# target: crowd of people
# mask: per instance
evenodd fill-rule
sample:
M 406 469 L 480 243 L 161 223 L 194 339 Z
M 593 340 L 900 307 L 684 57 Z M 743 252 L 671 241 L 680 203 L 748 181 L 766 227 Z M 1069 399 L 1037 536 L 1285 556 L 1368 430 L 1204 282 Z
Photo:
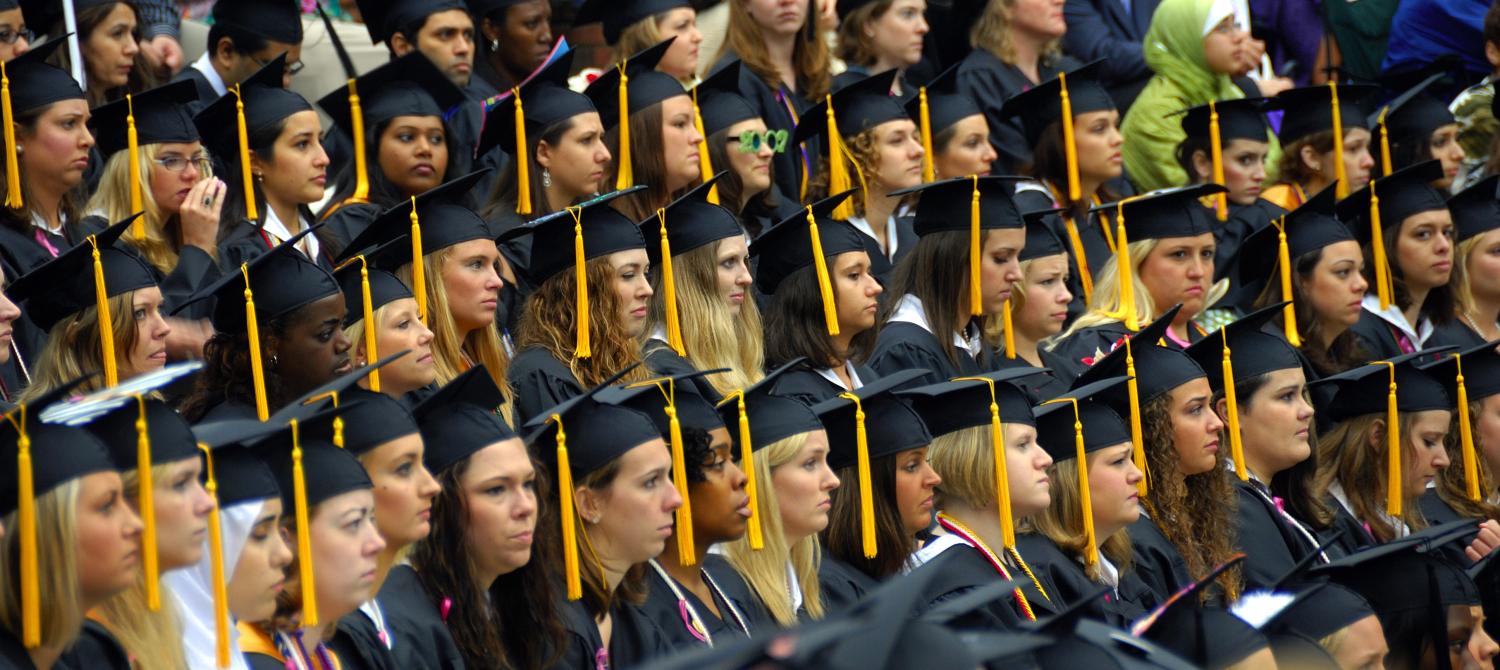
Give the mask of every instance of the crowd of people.
M 1493 668 L 1500 643 L 1500 330 L 1500 157 L 1491 71 L 1500 68 L 1500 4 L 1203 0 L 585 0 L 360 0 L 323 7 L 310 0 L 0 0 L 0 175 L 0 668 L 199 670 L 745 668 Z M 356 20 L 390 60 L 360 71 L 340 37 Z M 292 89 L 304 68 L 342 72 L 346 81 L 312 101 Z M 201 58 L 184 59 L 183 13 L 208 23 Z

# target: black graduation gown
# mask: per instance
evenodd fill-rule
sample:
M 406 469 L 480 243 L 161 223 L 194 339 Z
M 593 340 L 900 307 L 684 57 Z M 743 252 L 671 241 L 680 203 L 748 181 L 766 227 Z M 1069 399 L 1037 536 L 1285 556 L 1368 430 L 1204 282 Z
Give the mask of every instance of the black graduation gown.
M 1379 360 L 1397 356 L 1403 353 L 1397 340 L 1397 330 L 1383 319 L 1368 310 L 1362 309 L 1357 323 L 1351 327 L 1364 351 L 1369 354 L 1371 360 Z
M 564 626 L 564 644 L 561 655 L 552 667 L 558 669 L 595 670 L 602 655 L 607 659 L 608 667 L 614 669 L 634 668 L 643 665 L 651 659 L 663 657 L 672 653 L 673 649 L 655 624 L 641 615 L 633 607 L 617 605 L 611 612 L 612 630 L 609 648 L 605 649 L 598 627 L 581 601 L 570 601 L 564 598 L 558 611 Z
M 235 400 L 227 400 L 211 406 L 197 423 L 204 423 L 216 421 L 246 419 L 259 421 L 256 408 L 252 405 Z
M 1092 364 L 1098 354 L 1109 354 L 1124 337 L 1133 334 L 1122 322 L 1111 322 L 1079 329 L 1067 338 L 1060 341 L 1051 349 L 1058 367 L 1054 369 L 1070 383 Z M 1196 323 L 1189 323 L 1187 330 L 1190 342 L 1196 342 L 1205 335 Z M 1172 348 L 1180 348 L 1171 338 L 1164 338 L 1165 344 Z
M 374 656 L 389 658 L 395 669 L 459 670 L 464 667 L 463 658 L 434 604 L 421 584 L 414 569 L 403 564 L 392 568 L 376 597 L 385 618 L 388 632 L 394 639 L 393 649 L 386 650 L 371 619 L 361 612 L 355 612 L 341 619 L 338 627 L 363 649 L 375 649 Z
M 1290 572 L 1297 563 L 1308 555 L 1315 547 L 1310 547 L 1299 531 L 1284 521 L 1274 504 L 1255 488 L 1255 483 L 1240 481 L 1236 476 L 1233 480 L 1238 502 L 1236 509 L 1236 549 L 1247 554 L 1241 566 L 1246 589 L 1266 588 Z
M 705 559 L 703 568 L 719 586 L 721 594 L 731 602 L 748 624 L 752 634 L 777 629 L 779 626 L 759 597 L 741 574 L 722 556 L 710 553 Z
M 491 97 L 497 95 L 497 91 L 480 77 L 471 77 L 469 83 L 462 88 L 467 100 L 454 110 L 450 110 L 447 122 L 453 137 L 449 154 L 453 157 L 452 176 L 467 174 L 478 167 L 480 157 L 476 156 L 485 115 L 485 102 Z M 474 189 L 475 193 L 489 194 L 498 176 L 498 172 L 492 172 Z M 504 154 L 497 145 L 488 154 Z M 487 164 L 494 167 L 497 159 L 491 156 Z
M 195 114 L 220 96 L 203 73 L 189 64 L 171 78 L 172 82 L 187 80 L 194 83 L 197 100 L 187 103 L 188 109 Z
M 1050 594 L 1056 607 L 1064 608 L 1096 592 L 1106 585 L 1090 580 L 1079 562 L 1066 554 L 1048 538 L 1037 532 L 1017 535 L 1017 548 L 1026 558 L 1027 562 L 1039 579 L 1055 591 Z M 1131 570 L 1122 570 L 1119 576 L 1118 597 L 1113 593 L 1107 593 L 1087 608 L 1087 615 L 1110 625 L 1123 628 L 1148 611 L 1143 602 L 1151 597 L 1148 589 Z
M 1320 538 L 1320 542 L 1328 542 L 1336 532 L 1342 532 L 1335 543 L 1330 545 L 1330 549 L 1337 551 L 1339 556 L 1347 556 L 1365 548 L 1376 546 L 1379 542 L 1364 527 L 1363 523 L 1353 516 L 1334 497 L 1330 496 L 1326 499 L 1326 503 L 1334 512 L 1334 519 L 1328 530 Z
M 340 253 L 352 240 L 369 227 L 384 208 L 372 203 L 347 203 L 323 217 L 323 227 L 316 233 L 322 243 Z
M 1285 214 L 1286 210 L 1264 199 L 1258 199 L 1250 205 L 1230 205 L 1228 219 L 1214 228 L 1216 246 L 1215 261 L 1215 274 L 1220 277 L 1228 277 L 1232 280 L 1229 292 L 1217 303 L 1217 307 L 1232 307 L 1245 314 L 1253 310 L 1252 305 L 1265 285 L 1265 278 L 1241 285 L 1238 274 L 1239 252 L 1244 241 L 1249 235 L 1269 225 L 1274 220 Z
M 784 372 L 776 381 L 773 390 L 775 394 L 796 399 L 810 406 L 835 397 L 847 390 L 824 377 L 815 370 L 805 367 Z M 855 365 L 855 373 L 862 382 L 878 378 L 877 374 L 867 366 Z
M 997 371 L 1017 368 L 1046 369 L 1048 372 L 1010 381 L 1021 388 L 1034 403 L 1053 398 L 1068 390 L 1068 384 L 1059 370 L 1055 353 L 1039 348 L 1038 353 L 1044 368 L 1037 368 L 1021 357 L 1011 359 L 998 352 L 991 358 L 992 368 Z
M 1126 527 L 1132 543 L 1132 562 L 1134 573 L 1146 586 L 1153 598 L 1150 602 L 1143 603 L 1148 610 L 1164 602 L 1177 592 L 1193 583 L 1192 577 L 1180 552 L 1162 532 L 1153 519 L 1142 513 L 1138 520 Z
M 128 655 L 114 636 L 96 621 L 86 620 L 80 635 L 73 645 L 66 650 L 54 668 L 85 670 L 105 670 L 112 669 L 129 670 L 132 666 Z M 28 656 L 25 664 L 17 667 L 29 668 L 33 667 Z M 20 654 L 25 655 L 24 646 Z
M 1002 116 L 1001 111 L 1006 100 L 1029 89 L 1034 85 L 1016 68 L 1003 62 L 987 50 L 975 48 L 959 64 L 956 78 L 959 91 L 974 99 L 984 112 L 990 129 L 990 142 L 1000 154 L 992 166 L 993 174 L 1018 174 L 1022 168 L 1032 163 L 1032 148 L 1026 140 L 1018 120 Z M 1080 65 L 1076 60 L 1065 56 L 1048 63 L 1045 58 L 1038 66 L 1039 81 L 1044 82 L 1056 77 L 1060 71 L 1072 70 Z
M 226 224 L 232 227 L 219 241 L 219 261 L 222 268 L 237 271 L 240 265 L 264 254 L 277 245 L 270 233 L 265 232 L 260 224 L 241 220 L 235 223 Z M 329 249 L 320 243 L 318 257 L 310 259 L 329 272 L 335 270 Z M 299 214 L 305 223 L 312 220 L 311 213 L 304 207 L 299 207 Z
M 860 230 L 866 251 L 871 261 L 870 272 L 882 286 L 889 286 L 895 266 L 910 253 L 919 240 L 914 228 L 914 221 L 912 216 L 897 216 L 895 230 L 896 251 L 894 255 L 888 255 L 875 237 Z
M 930 372 L 910 382 L 910 386 L 943 382 L 958 376 L 969 376 L 981 374 L 984 370 L 968 350 L 954 345 L 951 340 L 940 344 L 936 335 L 913 323 L 892 321 L 882 327 L 875 346 L 866 363 L 880 376 L 886 376 L 900 371 L 914 369 L 925 369 Z M 953 351 L 958 362 L 956 366 L 946 355 L 949 350 Z
M 825 551 L 822 556 L 818 571 L 818 579 L 826 616 L 846 611 L 877 586 L 877 582 L 857 569 L 831 556 Z
M 1435 326 L 1434 331 L 1429 337 L 1424 348 L 1432 348 L 1446 346 L 1458 346 L 1463 351 L 1486 343 L 1482 336 L 1466 324 L 1463 320 L 1456 318 L 1441 326 Z
M 775 88 L 744 67 L 740 81 L 740 93 L 759 115 L 769 130 L 784 131 L 789 135 L 795 130 L 796 120 L 787 107 L 788 102 L 798 117 L 814 104 L 800 95 L 787 90 L 777 82 Z M 801 200 L 801 186 L 804 170 L 804 156 L 812 158 L 812 166 L 807 171 L 815 175 L 821 153 L 821 142 L 815 137 L 799 147 L 788 143 L 786 151 L 775 154 L 772 160 L 772 173 L 779 192 L 794 201 Z M 739 57 L 727 48 L 710 72 L 716 72 Z
M 651 337 L 643 346 L 643 357 L 646 365 L 654 374 L 663 376 L 685 374 L 698 371 L 697 367 L 684 357 L 678 355 L 667 342 Z M 705 399 L 716 405 L 722 398 L 718 391 L 703 377 L 692 380 L 695 388 Z
M 690 630 L 687 615 L 667 582 L 654 569 L 647 571 L 646 578 L 648 589 L 647 600 L 640 605 L 627 605 L 654 624 L 661 632 L 667 642 L 674 650 L 681 651 L 704 647 L 708 645 Z M 746 637 L 754 630 L 748 620 L 739 620 L 730 609 L 726 600 L 715 595 L 714 606 L 718 611 L 718 616 L 694 593 L 678 583 L 677 587 L 683 598 L 696 614 L 716 646 L 735 639 Z M 704 559 L 712 558 L 722 562 L 722 557 L 710 555 Z
M 354 617 L 365 618 L 361 612 L 354 612 L 340 620 L 331 639 L 324 644 L 339 658 L 340 667 L 361 668 L 368 670 L 395 670 L 406 667 L 398 665 L 392 650 L 387 648 L 374 631 L 373 626 L 367 631 L 347 626 L 345 622 Z
M 512 360 L 508 372 L 508 380 L 514 390 L 516 418 L 517 425 L 523 425 L 546 410 L 564 401 L 581 395 L 586 391 L 568 366 L 540 347 L 529 347 L 519 352 Z
M 978 548 L 965 544 L 959 544 L 944 550 L 918 569 L 935 571 L 923 592 L 917 615 L 941 606 L 945 602 L 962 596 L 968 592 L 1004 579 Z M 993 601 L 954 621 L 952 627 L 963 628 L 1017 630 L 1029 620 L 1012 594 Z M 1042 618 L 1058 611 L 1020 569 L 1011 569 L 1012 576 L 1020 581 L 1020 588 L 1036 616 Z M 1054 589 L 1044 583 L 1043 587 L 1050 595 Z
M 1104 224 L 1097 213 L 1087 215 L 1087 221 L 1077 226 L 1078 235 L 1086 257 L 1091 278 L 1099 276 L 1104 266 L 1113 254 L 1109 240 L 1104 231 Z M 1054 233 L 1063 244 L 1069 259 L 1069 273 L 1067 285 L 1074 299 L 1068 305 L 1069 323 L 1087 310 L 1087 305 L 1081 277 L 1079 260 L 1073 248 L 1067 229 L 1066 223 L 1060 216 L 1046 218 Z
M 12 634 L 8 629 L 0 628 L 0 669 L 7 670 L 35 670 L 35 666 L 20 638 Z M 60 659 L 58 666 L 65 666 L 65 659 Z

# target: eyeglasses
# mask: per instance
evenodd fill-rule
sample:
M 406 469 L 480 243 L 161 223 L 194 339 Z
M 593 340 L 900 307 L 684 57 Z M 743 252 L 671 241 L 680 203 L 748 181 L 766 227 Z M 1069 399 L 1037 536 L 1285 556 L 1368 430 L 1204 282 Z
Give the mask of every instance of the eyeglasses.
M 727 141 L 739 143 L 738 151 L 742 153 L 758 153 L 763 146 L 770 148 L 773 153 L 783 153 L 790 136 L 789 132 L 785 130 L 769 130 L 762 132 L 747 130 L 737 137 L 731 138 Z
M 24 39 L 29 43 L 35 41 L 35 33 L 29 29 L 25 28 L 18 30 L 7 29 L 0 30 L 0 43 L 11 44 L 15 44 L 19 39 Z
M 299 60 L 299 61 L 285 63 L 285 73 L 294 76 L 303 70 L 305 64 Z M 262 60 L 250 55 L 250 59 L 259 66 L 263 67 L 269 63 L 269 60 Z
M 156 159 L 152 161 L 171 173 L 180 174 L 191 164 L 199 174 L 207 175 L 211 168 L 211 160 L 205 156 L 200 155 L 189 158 L 178 156 L 168 156 Z

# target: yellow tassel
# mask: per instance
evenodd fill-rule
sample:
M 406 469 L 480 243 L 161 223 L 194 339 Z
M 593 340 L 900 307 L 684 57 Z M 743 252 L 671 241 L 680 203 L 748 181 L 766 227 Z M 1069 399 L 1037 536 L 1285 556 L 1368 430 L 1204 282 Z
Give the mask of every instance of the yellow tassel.
M 1143 430 L 1140 412 L 1139 390 L 1133 353 L 1133 337 L 1127 336 L 1123 342 L 1126 349 L 1127 387 L 1131 410 L 1129 414 L 1132 440 L 1133 460 L 1136 466 L 1144 475 L 1148 470 L 1148 465 L 1144 449 Z M 1144 498 L 1148 492 L 1148 478 L 1143 476 L 1137 487 L 1139 495 Z
M 244 293 L 247 329 L 253 386 L 255 396 L 257 415 L 260 421 L 267 420 L 269 413 L 258 329 L 258 321 L 254 303 L 254 298 L 248 273 L 248 264 L 242 264 L 240 269 L 245 283 Z
M 558 414 L 553 414 L 549 419 L 557 425 L 556 448 L 558 468 L 560 510 L 563 542 L 564 563 L 567 598 L 571 601 L 581 600 L 582 592 L 577 539 L 577 517 L 574 504 L 574 486 L 562 417 Z
M 712 178 L 714 174 L 711 158 L 708 148 L 707 136 L 701 114 L 701 110 L 698 103 L 698 87 L 693 87 L 692 94 L 693 110 L 694 114 L 693 118 L 695 129 L 703 140 L 698 143 L 698 152 L 700 167 L 700 179 L 706 181 Z M 716 184 L 711 186 L 706 198 L 709 203 L 717 205 L 720 203 Z
M 632 162 L 631 141 L 629 118 L 627 60 L 623 60 L 616 66 L 620 74 L 620 81 L 618 89 L 618 114 L 619 144 L 617 162 L 616 190 L 624 190 L 634 186 Z
M 982 316 L 984 312 L 981 269 L 982 237 L 980 210 L 980 193 L 978 175 L 972 175 L 973 186 L 970 210 L 970 237 L 969 252 L 970 258 L 969 297 L 972 317 Z
M 746 488 L 751 515 L 748 520 L 748 527 L 747 531 L 751 548 L 759 552 L 764 546 L 762 529 L 758 510 L 757 477 L 753 459 L 754 450 L 751 435 L 751 428 L 747 410 L 744 390 L 736 391 L 739 416 L 739 435 L 741 446 L 741 466 L 747 477 Z
M 1122 201 L 1117 207 L 1117 231 L 1115 248 L 1118 266 L 1120 307 L 1122 314 L 1122 321 L 1131 332 L 1139 330 L 1139 322 L 1136 309 L 1133 279 L 1133 267 L 1129 251 Z
M 412 257 L 413 290 L 418 304 L 418 316 L 424 325 L 429 325 L 429 319 L 425 281 L 426 274 L 420 220 L 414 195 L 410 199 L 411 210 L 409 214 Z
M 1468 397 L 1460 354 L 1454 354 L 1457 371 L 1456 381 L 1457 391 L 1457 402 L 1467 496 L 1476 503 L 1481 500 L 1481 494 L 1476 451 L 1473 439 Z
M 935 180 L 935 169 L 932 131 L 927 86 L 919 88 L 919 118 L 922 146 L 924 150 L 922 161 L 922 177 L 924 184 Z
M 221 513 L 217 496 L 217 483 L 211 448 L 199 442 L 198 447 L 204 454 L 206 462 L 206 475 L 205 490 L 213 502 L 209 515 L 209 541 L 216 637 L 216 668 L 230 668 L 230 619 L 228 610 L 227 583 L 223 554 L 222 529 Z
M 587 358 L 591 357 L 589 308 L 586 261 L 587 262 L 581 221 L 582 211 L 581 207 L 569 207 L 567 211 L 571 214 L 575 222 L 574 253 L 574 264 L 576 288 L 575 316 L 577 324 L 574 358 Z
M 1068 198 L 1070 202 L 1075 202 L 1081 199 L 1081 192 L 1077 150 L 1075 143 L 1074 125 L 1071 102 L 1066 80 L 1066 73 L 1059 73 L 1062 125 L 1068 185 Z
M 826 126 L 825 132 L 828 143 L 829 169 L 829 194 L 842 193 L 850 189 L 852 184 L 845 161 L 845 151 L 837 123 L 831 95 L 825 95 L 826 112 L 825 116 Z M 846 199 L 832 212 L 832 218 L 838 220 L 847 220 L 855 215 L 853 203 Z
M 855 403 L 857 459 L 857 468 L 860 491 L 861 532 L 863 543 L 863 555 L 867 558 L 875 558 L 878 552 L 873 505 L 873 494 L 869 452 L 865 422 L 865 415 L 860 398 L 852 393 L 845 392 L 838 395 Z
M 1215 101 L 1209 101 L 1210 119 L 1209 127 L 1210 131 L 1213 183 L 1221 186 L 1225 186 L 1224 166 L 1223 161 L 1219 118 Z M 1222 192 L 1215 195 L 1215 208 L 1218 221 L 1227 221 L 1228 211 L 1227 194 Z
M 529 148 L 525 125 L 525 118 L 520 86 L 512 88 L 514 100 L 514 115 L 515 133 L 517 150 L 515 154 L 517 169 L 517 214 L 527 216 L 533 214 L 533 206 L 531 200 L 531 195 L 529 161 Z
M 665 411 L 668 419 L 674 482 L 682 499 L 682 505 L 675 511 L 677 548 L 680 565 L 689 566 L 696 564 L 689 487 L 680 419 L 675 404 L 675 383 L 668 378 L 667 388 L 663 390 L 667 399 Z M 656 386 L 661 389 L 659 381 Z
M 660 233 L 661 266 L 664 304 L 668 343 L 678 356 L 686 356 L 685 347 L 678 310 L 675 286 L 675 277 L 664 209 L 657 209 Z
M 817 223 L 811 206 L 807 206 L 807 218 L 814 264 L 820 291 L 827 331 L 830 337 L 840 335 L 838 315 L 829 271 L 822 247 Z
M 257 209 L 253 175 L 251 169 L 249 141 L 242 93 L 240 84 L 235 84 L 233 91 L 236 97 L 236 118 L 239 141 L 239 158 L 245 202 L 247 220 L 256 222 L 259 218 Z
M 1222 341 L 1222 369 L 1224 392 L 1227 408 L 1227 428 L 1229 435 L 1231 454 L 1236 473 L 1241 481 L 1249 481 L 1248 468 L 1244 460 L 1234 375 L 1231 356 L 1231 351 L 1226 332 L 1221 329 L 1220 334 Z
M 137 469 L 139 474 L 138 503 L 144 527 L 141 543 L 149 611 L 159 611 L 161 606 L 159 561 L 154 502 L 154 485 L 150 474 L 152 469 L 151 444 L 146 416 L 147 409 L 144 395 L 136 395 L 139 414 L 134 426 L 137 433 Z
M 0 111 L 4 117 L 0 120 L 4 125 L 3 133 L 6 146 L 6 165 L 7 191 L 5 201 L 6 208 L 21 209 L 24 205 L 20 183 L 18 149 L 16 144 L 13 113 L 8 75 L 4 63 L 0 61 Z
M 1376 281 L 1376 286 L 1380 309 L 1383 311 L 1389 308 L 1392 298 L 1390 268 L 1388 263 L 1379 208 L 1379 199 L 1376 189 L 1376 181 L 1371 181 L 1369 186 L 1370 190 L 1370 218 L 1372 234 L 1372 252 Z
M 106 387 L 115 387 L 118 383 L 118 366 L 115 356 L 114 327 L 109 305 L 109 296 L 106 285 L 103 266 L 97 240 L 94 236 L 88 236 L 88 241 L 92 248 L 93 273 L 96 302 L 97 320 L 100 333 L 101 356 L 103 363 Z
M 1399 518 L 1402 514 L 1402 495 L 1403 485 L 1401 465 L 1401 434 L 1399 424 L 1399 411 L 1397 397 L 1397 386 L 1395 365 L 1389 361 L 1376 361 L 1371 365 L 1386 365 L 1389 371 L 1389 386 L 1386 411 L 1387 445 L 1388 453 L 1386 490 L 1387 494 L 1386 510 L 1388 515 Z
M 1291 273 L 1291 264 L 1288 241 L 1285 229 L 1285 215 L 1272 222 L 1278 229 L 1278 261 L 1282 300 L 1287 303 L 1283 308 L 1284 333 L 1287 340 L 1295 348 L 1302 347 L 1296 316 L 1295 306 L 1293 302 L 1293 289 Z
M 1377 121 L 1380 133 L 1380 144 L 1381 154 L 1382 176 L 1389 176 L 1392 172 L 1392 163 L 1388 135 L 1388 129 L 1386 123 L 1386 116 L 1389 110 L 1388 106 L 1383 108 Z
M 310 543 L 309 513 L 304 469 L 302 460 L 303 453 L 300 443 L 298 419 L 292 419 L 290 423 L 293 447 L 292 452 L 295 513 L 298 546 L 297 561 L 299 565 L 300 587 L 303 603 L 303 615 L 302 626 L 307 627 L 315 627 L 319 625 L 316 601 L 316 590 L 314 576 L 314 565 Z
M 1065 213 L 1063 217 L 1065 228 L 1073 253 L 1074 260 L 1079 270 L 1079 276 L 1086 303 L 1092 302 L 1093 283 L 1086 252 L 1080 235 L 1071 214 Z
M 1332 120 L 1332 130 L 1334 137 L 1333 153 L 1336 184 L 1336 197 L 1340 200 L 1348 196 L 1348 186 L 1344 158 L 1344 152 L 1343 131 L 1337 85 L 1334 81 L 1328 83 L 1331 94 Z
M 1007 359 L 1013 360 L 1016 358 L 1014 330 L 1012 321 L 1011 300 L 1006 299 L 1002 313 L 1004 344 L 1004 352 Z
M 368 262 L 362 254 L 358 259 L 361 264 L 361 293 L 363 316 L 363 328 L 366 347 L 366 360 L 372 362 L 379 359 L 374 318 L 373 300 L 369 278 Z M 380 382 L 378 369 L 372 365 L 368 378 L 370 391 L 380 393 Z
M 141 182 L 138 134 L 133 109 L 133 96 L 128 92 L 126 96 L 127 110 L 127 126 L 128 172 L 130 184 L 130 205 L 132 213 L 143 212 L 143 203 Z M 146 235 L 144 218 L 137 218 L 132 225 L 132 235 L 136 241 L 143 241 Z
M 37 532 L 33 466 L 31 456 L 31 443 L 27 430 L 27 408 L 24 403 L 19 405 L 14 413 L 20 420 L 7 415 L 18 431 L 18 505 L 17 514 L 20 537 L 20 585 L 22 612 L 23 644 L 28 649 L 35 649 L 41 645 Z
M 357 91 L 356 79 L 352 78 L 348 80 L 348 102 L 350 107 L 351 121 L 351 131 L 354 138 L 354 164 L 356 180 L 356 186 L 351 198 L 355 202 L 368 202 L 369 186 L 367 162 L 367 150 L 363 115 L 360 97 Z
M 1086 457 L 1085 440 L 1077 398 L 1064 397 L 1045 402 L 1044 405 L 1065 402 L 1071 404 L 1075 419 L 1074 425 L 1075 435 L 1075 456 L 1077 463 L 1080 499 L 1086 544 L 1084 557 L 1086 566 L 1091 567 L 1097 564 L 1099 559 L 1095 530 L 1092 515 L 1092 508 Z
M 994 380 L 982 377 L 959 377 L 951 381 L 975 381 L 987 384 L 992 399 L 989 405 L 992 449 L 995 463 L 995 473 L 999 520 L 1002 532 L 1002 544 L 1008 550 L 1015 547 L 1015 532 L 1008 481 L 1008 464 L 1006 460 L 1006 448 L 1003 431 L 1003 424 L 1000 413 Z

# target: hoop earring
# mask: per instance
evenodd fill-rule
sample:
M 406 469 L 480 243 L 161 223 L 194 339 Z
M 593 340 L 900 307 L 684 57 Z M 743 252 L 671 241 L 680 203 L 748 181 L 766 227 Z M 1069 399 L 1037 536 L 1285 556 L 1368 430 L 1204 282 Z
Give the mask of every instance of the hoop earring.
M 543 168 L 542 173 L 542 183 L 544 187 L 550 187 L 552 184 L 552 180 L 550 172 L 547 168 Z

